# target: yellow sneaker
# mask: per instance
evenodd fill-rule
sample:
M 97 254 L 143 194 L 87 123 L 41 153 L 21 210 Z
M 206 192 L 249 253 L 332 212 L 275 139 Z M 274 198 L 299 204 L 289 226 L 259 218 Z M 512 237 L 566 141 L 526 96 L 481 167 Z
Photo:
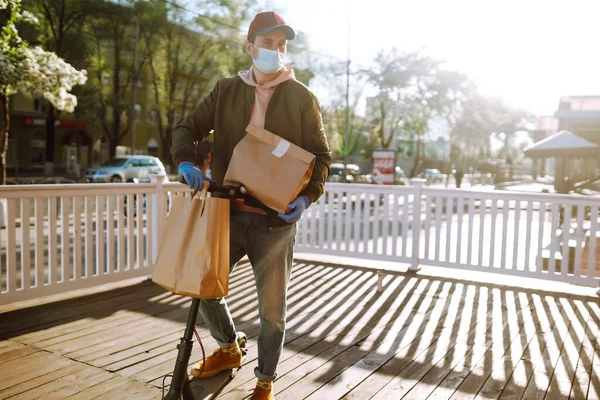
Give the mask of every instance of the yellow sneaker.
M 208 378 L 216 375 L 223 371 L 240 367 L 241 365 L 243 354 L 237 342 L 235 342 L 228 347 L 216 349 L 213 354 L 205 358 L 204 367 L 202 361 L 193 366 L 190 371 L 190 374 L 196 378 Z
M 262 381 L 258 380 L 250 400 L 276 400 L 272 392 L 272 382 L 268 381 Z

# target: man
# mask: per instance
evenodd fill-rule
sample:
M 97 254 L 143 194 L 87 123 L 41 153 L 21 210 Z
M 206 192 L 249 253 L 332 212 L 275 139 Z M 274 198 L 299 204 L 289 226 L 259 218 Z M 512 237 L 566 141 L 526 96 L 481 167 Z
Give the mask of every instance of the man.
M 318 100 L 305 86 L 295 80 L 293 71 L 285 68 L 284 63 L 288 40 L 294 40 L 295 33 L 276 12 L 264 12 L 256 15 L 248 30 L 246 48 L 253 64 L 249 70 L 241 72 L 235 77 L 220 80 L 206 99 L 174 129 L 171 151 L 179 172 L 193 189 L 201 189 L 204 176 L 190 161 L 194 159 L 194 142 L 201 142 L 214 129 L 214 150 L 212 164 L 212 180 L 222 182 L 235 146 L 242 138 L 249 123 L 268 130 L 314 154 L 316 158 L 314 169 L 307 187 L 288 207 L 288 213 L 284 214 L 232 202 L 230 248 L 231 270 L 246 253 L 252 265 L 258 294 L 260 325 L 258 336 L 258 366 L 254 369 L 258 380 L 252 399 L 273 399 L 272 386 L 284 341 L 286 314 L 286 295 L 292 267 L 293 251 L 297 229 L 296 224 L 305 210 L 322 195 L 331 160 L 331 153 L 324 133 Z M 243 357 L 236 341 L 236 329 L 224 298 L 201 301 L 200 312 L 220 348 L 205 360 L 204 367 L 201 362 L 192 368 L 191 374 L 200 378 L 213 376 L 224 370 L 239 366 Z

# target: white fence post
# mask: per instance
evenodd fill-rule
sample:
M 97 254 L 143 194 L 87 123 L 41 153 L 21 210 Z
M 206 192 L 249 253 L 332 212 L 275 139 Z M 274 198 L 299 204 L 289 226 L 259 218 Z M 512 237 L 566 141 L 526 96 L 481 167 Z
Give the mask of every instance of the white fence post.
M 421 228 L 421 214 L 422 192 L 422 188 L 426 180 L 422 179 L 411 179 L 411 183 L 414 189 L 413 208 L 412 245 L 411 264 L 408 271 L 415 272 L 420 271 L 419 259 Z
M 160 235 L 164 218 L 165 211 L 163 187 L 163 183 L 164 175 L 159 175 L 153 174 L 150 175 L 151 183 L 155 185 L 155 190 L 152 195 L 152 207 L 150 217 L 150 224 L 152 224 L 151 252 L 152 256 L 152 265 L 154 265 L 157 257 Z

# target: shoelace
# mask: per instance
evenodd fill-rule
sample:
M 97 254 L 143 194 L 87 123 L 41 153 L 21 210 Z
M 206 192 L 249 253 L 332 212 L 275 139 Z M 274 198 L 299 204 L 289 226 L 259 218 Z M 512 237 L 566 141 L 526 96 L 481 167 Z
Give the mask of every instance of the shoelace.
M 217 349 L 215 352 L 215 353 L 220 350 L 221 351 L 229 354 L 236 355 L 240 353 L 240 351 L 237 345 L 235 343 L 226 348 Z
M 269 392 L 271 392 L 272 388 L 272 384 L 271 382 L 263 381 L 257 381 L 257 382 L 256 386 L 261 388 Z

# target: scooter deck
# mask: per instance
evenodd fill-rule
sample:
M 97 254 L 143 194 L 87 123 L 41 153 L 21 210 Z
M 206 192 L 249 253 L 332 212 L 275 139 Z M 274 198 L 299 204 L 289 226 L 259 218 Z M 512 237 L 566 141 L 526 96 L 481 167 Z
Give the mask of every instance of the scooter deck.
M 200 379 L 196 378 L 192 379 L 189 384 L 195 400 L 210 400 L 215 399 L 219 394 L 233 379 L 237 373 L 242 367 L 236 368 L 224 371 L 213 377 Z M 245 355 L 242 360 L 242 364 L 245 359 Z

